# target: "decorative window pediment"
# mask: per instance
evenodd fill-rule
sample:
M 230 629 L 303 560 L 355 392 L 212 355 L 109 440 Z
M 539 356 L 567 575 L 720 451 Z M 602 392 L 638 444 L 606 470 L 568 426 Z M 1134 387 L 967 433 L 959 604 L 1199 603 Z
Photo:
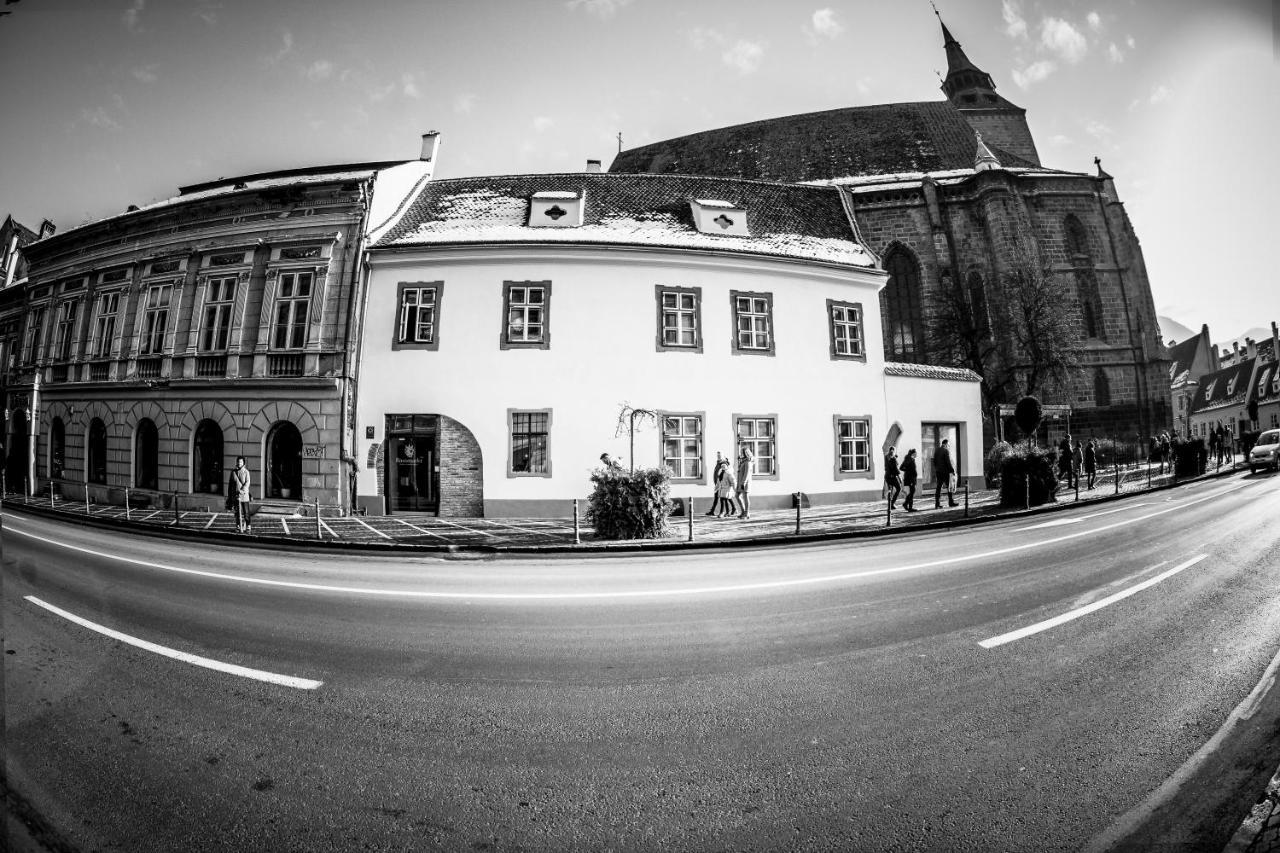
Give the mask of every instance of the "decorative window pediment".
M 693 199 L 690 204 L 695 224 L 699 232 L 718 235 L 750 236 L 746 209 L 731 202 L 708 199 Z
M 543 191 L 534 193 L 530 200 L 529 218 L 527 224 L 531 227 L 556 227 L 563 228 L 580 227 L 583 222 L 583 212 L 586 194 L 570 191 Z

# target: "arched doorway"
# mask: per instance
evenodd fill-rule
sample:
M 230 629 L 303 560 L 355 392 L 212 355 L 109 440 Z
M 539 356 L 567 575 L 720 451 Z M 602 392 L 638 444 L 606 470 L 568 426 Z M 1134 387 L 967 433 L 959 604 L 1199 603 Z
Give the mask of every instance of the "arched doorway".
M 223 436 L 221 428 L 216 422 L 210 419 L 203 419 L 197 426 L 194 437 L 192 459 L 192 483 L 194 492 L 220 493 L 223 485 Z
M 30 415 L 27 409 L 15 409 L 11 416 L 12 434 L 7 448 L 5 488 L 12 492 L 22 494 L 26 488 L 28 473 L 28 457 L 30 445 Z
M 138 423 L 135 435 L 134 448 L 134 483 L 136 487 L 146 489 L 158 489 L 158 430 L 152 420 L 145 418 Z
M 266 447 L 266 468 L 267 474 L 266 497 L 271 498 L 298 499 L 302 494 L 302 438 L 297 426 L 286 421 L 278 423 L 272 427 L 267 436 Z
M 48 475 L 52 480 L 60 480 L 64 477 L 65 463 L 65 425 L 61 417 L 54 417 L 50 426 L 49 446 Z
M 105 424 L 101 418 L 96 417 L 91 420 L 88 433 L 86 468 L 86 481 L 95 484 L 107 484 L 107 433 Z

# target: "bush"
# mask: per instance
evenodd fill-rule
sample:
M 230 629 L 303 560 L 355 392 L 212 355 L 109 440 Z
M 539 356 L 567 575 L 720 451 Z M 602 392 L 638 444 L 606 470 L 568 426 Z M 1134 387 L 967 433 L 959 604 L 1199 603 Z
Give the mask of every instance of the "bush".
M 596 468 L 590 476 L 595 488 L 589 500 L 586 518 L 594 527 L 598 537 L 612 540 L 662 538 L 669 530 L 668 519 L 673 507 L 670 497 L 670 470 L 666 468 L 640 468 L 631 473 L 615 468 Z
M 1008 442 L 1002 441 L 996 443 L 987 454 L 984 463 L 984 476 L 987 488 L 995 488 L 999 486 L 1001 481 L 1001 471 L 1004 459 L 1013 451 L 1013 446 Z
M 1056 476 L 1056 451 L 1038 449 L 1014 448 L 1003 459 L 1000 472 L 1001 482 L 1000 500 L 1003 507 L 1021 507 L 1027 503 L 1027 483 L 1030 482 L 1030 506 L 1037 506 L 1055 500 L 1058 483 Z

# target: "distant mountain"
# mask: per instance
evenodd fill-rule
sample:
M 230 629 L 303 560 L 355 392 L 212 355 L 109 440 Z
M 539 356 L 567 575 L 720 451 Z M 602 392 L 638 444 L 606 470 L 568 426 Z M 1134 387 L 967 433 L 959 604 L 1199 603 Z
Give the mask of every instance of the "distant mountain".
M 1238 342 L 1243 349 L 1246 338 L 1251 338 L 1256 341 L 1260 341 L 1271 337 L 1271 328 L 1257 327 L 1248 330 L 1235 337 L 1226 340 L 1217 344 L 1219 351 L 1231 352 L 1233 342 Z
M 1166 344 L 1171 340 L 1180 343 L 1198 334 L 1177 321 L 1165 316 L 1157 316 L 1161 337 L 1161 341 Z

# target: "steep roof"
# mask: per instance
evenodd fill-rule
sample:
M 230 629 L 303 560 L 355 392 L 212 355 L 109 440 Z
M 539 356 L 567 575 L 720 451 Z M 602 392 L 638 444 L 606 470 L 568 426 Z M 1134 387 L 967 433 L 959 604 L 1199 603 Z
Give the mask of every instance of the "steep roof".
M 1170 349 L 1170 376 L 1171 384 L 1176 384 L 1185 379 L 1193 364 L 1202 336 L 1196 335 L 1176 345 Z
M 1250 383 L 1257 359 L 1245 359 L 1240 362 L 1201 377 L 1190 410 L 1193 414 L 1198 412 L 1243 404 L 1247 402 L 1251 389 Z
M 612 161 L 610 172 L 718 175 L 777 181 L 808 181 L 860 175 L 930 172 L 973 168 L 976 145 L 974 130 L 950 102 L 939 101 L 852 107 L 771 119 L 700 132 L 623 151 Z M 990 145 L 992 152 L 1005 167 L 1035 167 L 1033 163 Z
M 1280 363 L 1273 361 L 1259 366 L 1258 374 L 1250 393 L 1261 403 L 1280 401 Z
M 592 173 L 572 173 L 479 177 L 430 181 L 401 218 L 372 248 L 379 249 L 415 246 L 508 243 L 537 243 L 640 246 L 729 251 L 871 268 L 876 259 L 858 244 L 837 188 L 702 177 Z M 532 195 L 551 192 L 584 197 L 582 225 L 574 227 L 531 227 L 527 225 Z M 697 229 L 690 206 L 692 200 L 724 201 L 746 210 L 749 236 L 703 233 Z

